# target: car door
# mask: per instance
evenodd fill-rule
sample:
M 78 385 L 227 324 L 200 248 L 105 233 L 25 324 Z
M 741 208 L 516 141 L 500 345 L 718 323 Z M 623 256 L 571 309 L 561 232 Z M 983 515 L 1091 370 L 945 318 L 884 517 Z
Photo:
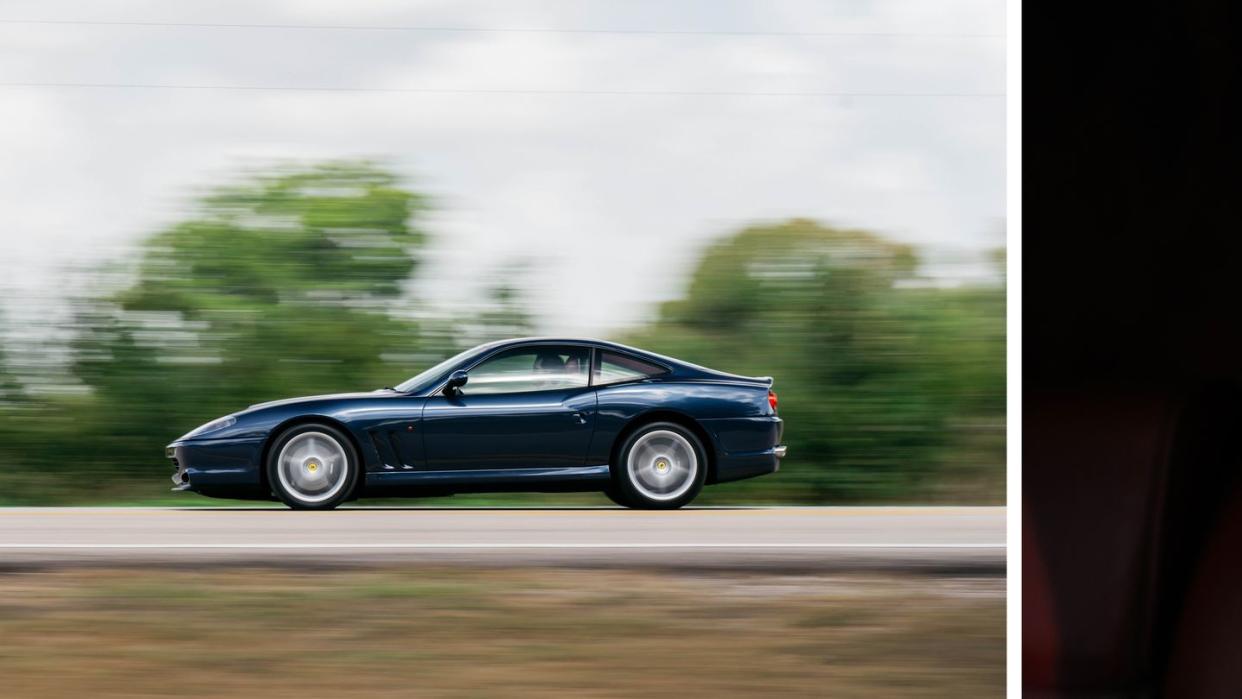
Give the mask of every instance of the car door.
M 469 370 L 467 383 L 451 395 L 442 393 L 429 397 L 424 406 L 422 423 L 426 470 L 430 471 L 582 467 L 595 425 L 595 395 L 589 384 L 590 346 L 539 344 L 511 348 L 487 358 Z

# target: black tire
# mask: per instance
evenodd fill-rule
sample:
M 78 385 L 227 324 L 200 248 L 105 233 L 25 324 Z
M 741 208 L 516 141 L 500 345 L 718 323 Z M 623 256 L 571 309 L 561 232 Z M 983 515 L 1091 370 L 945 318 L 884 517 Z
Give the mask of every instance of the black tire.
M 628 436 L 617 451 L 617 458 L 612 467 L 612 490 L 616 497 L 609 495 L 618 504 L 637 509 L 676 509 L 688 504 L 698 495 L 705 483 L 708 465 L 705 450 L 699 438 L 690 430 L 680 424 L 669 422 L 655 422 L 642 426 Z M 631 466 L 631 455 L 635 461 Z
M 360 476 L 360 460 L 351 440 L 340 430 L 330 425 L 319 423 L 306 423 L 287 428 L 277 437 L 268 453 L 265 469 L 269 485 L 274 495 L 292 509 L 307 510 L 330 510 L 347 500 L 353 499 Z M 289 444 L 298 438 L 319 446 L 319 450 L 324 451 L 324 458 L 316 459 L 314 455 L 308 457 L 308 462 L 325 461 L 323 466 L 313 463 L 316 469 L 323 468 L 325 473 L 330 475 L 335 469 L 340 458 L 328 445 L 335 445 L 343 456 L 343 468 L 325 487 L 322 493 L 300 492 L 293 477 L 283 478 L 280 469 L 280 458 Z
M 610 501 L 619 506 L 629 508 L 633 506 L 630 503 L 617 489 L 617 488 L 610 486 L 603 491 L 603 493 Z

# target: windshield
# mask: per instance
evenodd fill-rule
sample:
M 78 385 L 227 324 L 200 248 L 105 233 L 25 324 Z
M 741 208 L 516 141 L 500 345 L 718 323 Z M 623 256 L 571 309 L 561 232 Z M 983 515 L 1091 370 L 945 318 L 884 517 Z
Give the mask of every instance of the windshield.
M 451 357 L 420 373 L 395 387 L 395 390 L 402 392 L 410 392 L 433 380 L 453 366 L 482 348 L 475 347 L 463 351 Z

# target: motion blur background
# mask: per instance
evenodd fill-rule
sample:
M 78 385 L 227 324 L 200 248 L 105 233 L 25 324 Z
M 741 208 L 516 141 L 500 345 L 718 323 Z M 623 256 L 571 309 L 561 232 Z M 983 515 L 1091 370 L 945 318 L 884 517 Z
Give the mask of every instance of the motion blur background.
M 175 507 L 232 503 L 170 492 L 163 445 L 208 420 L 272 398 L 393 386 L 461 348 L 496 338 L 536 334 L 598 336 L 729 371 L 774 377 L 790 451 L 778 475 L 708 488 L 695 504 L 1001 504 L 1005 494 L 1005 8 L 1003 0 L 597 0 L 82 2 L 8 0 L 0 4 L 0 505 L 168 505 L 139 508 L 0 507 L 0 694 L 7 696 L 643 696 L 994 696 L 1003 691 L 1005 655 L 1003 507 L 721 508 L 642 513 L 610 508 L 594 493 L 461 496 L 409 509 L 352 507 L 325 513 Z M 346 544 L 321 551 L 284 543 L 321 541 L 327 532 Z M 434 549 L 466 536 L 477 548 Z
M 208 4 L 5 2 L 0 24 L 0 504 L 157 501 L 168 492 L 162 445 L 202 422 L 261 400 L 391 386 L 461 348 L 490 339 L 533 334 L 586 335 L 617 340 L 728 371 L 774 377 L 791 452 L 778 476 L 708 489 L 701 502 L 1002 502 L 1005 416 L 1004 3 L 993 0 L 894 1 L 524 2 L 217 2 Z

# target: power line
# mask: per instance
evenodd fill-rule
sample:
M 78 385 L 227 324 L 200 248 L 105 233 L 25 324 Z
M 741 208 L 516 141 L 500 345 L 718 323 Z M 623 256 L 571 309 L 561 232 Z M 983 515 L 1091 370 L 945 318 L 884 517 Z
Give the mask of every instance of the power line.
M 862 98 L 1004 98 L 1006 93 L 903 92 L 789 91 L 635 90 L 468 88 L 384 88 L 333 86 L 265 86 L 231 85 L 130 83 L 29 82 L 0 82 L 0 88 L 57 88 L 226 91 L 334 92 L 412 94 L 477 94 L 500 95 L 530 95 L 645 96 L 732 97 L 817 97 Z
M 912 32 L 814 32 L 727 30 L 678 30 L 579 28 L 498 28 L 455 26 L 322 25 L 318 24 L 246 23 L 157 22 L 139 21 L 47 20 L 0 19 L 0 24 L 103 26 L 159 28 L 242 29 L 311 30 L 376 31 L 441 33 L 490 33 L 684 36 L 815 37 L 994 39 L 1004 39 L 1004 33 L 934 33 Z

